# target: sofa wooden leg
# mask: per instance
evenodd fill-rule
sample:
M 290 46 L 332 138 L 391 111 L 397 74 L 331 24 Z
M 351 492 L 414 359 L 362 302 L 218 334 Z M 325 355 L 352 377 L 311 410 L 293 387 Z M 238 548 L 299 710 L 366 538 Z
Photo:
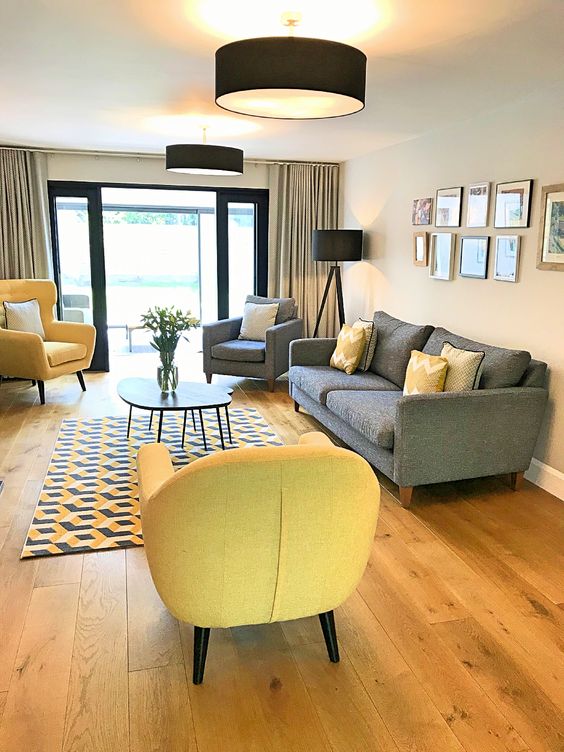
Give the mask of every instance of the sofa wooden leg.
M 77 371 L 76 374 L 82 390 L 84 392 L 86 391 L 86 387 L 84 379 L 84 376 L 82 371 Z
M 213 383 L 212 382 L 212 375 L 211 373 L 207 373 L 205 374 L 206 378 L 206 382 L 209 384 Z
M 40 402 L 43 406 L 45 403 L 45 386 L 44 381 L 37 380 L 37 384 L 40 398 Z
M 194 647 L 193 670 L 193 683 L 197 685 L 201 684 L 203 680 L 210 632 L 210 628 L 194 627 Z
M 338 663 L 340 659 L 333 611 L 329 611 L 318 615 L 319 616 L 329 658 L 331 662 Z
M 295 412 L 299 412 L 299 410 L 300 406 L 298 402 L 294 400 L 294 408 Z
M 268 389 L 270 392 L 274 392 L 275 388 L 275 380 L 273 379 L 269 379 L 268 382 Z
M 399 497 L 400 505 L 405 508 L 409 507 L 412 501 L 413 487 L 407 487 L 399 486 Z
M 521 489 L 523 485 L 524 481 L 524 472 L 515 472 L 510 474 L 510 486 L 513 491 L 517 491 Z

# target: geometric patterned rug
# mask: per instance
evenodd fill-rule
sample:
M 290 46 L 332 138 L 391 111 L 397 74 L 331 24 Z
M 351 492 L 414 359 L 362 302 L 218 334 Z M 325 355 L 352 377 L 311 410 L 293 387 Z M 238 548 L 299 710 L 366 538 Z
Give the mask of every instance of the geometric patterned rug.
M 133 415 L 129 441 L 127 437 L 127 416 L 63 420 L 45 480 L 22 553 L 21 558 L 37 557 L 143 545 L 138 500 L 136 457 L 140 445 L 156 441 L 156 418 L 150 431 L 148 424 L 148 412 Z M 183 413 L 164 414 L 162 439 L 171 453 L 173 464 L 177 469 L 193 460 L 222 449 L 215 411 L 207 417 L 203 412 L 208 449 L 204 450 L 198 418 L 195 431 L 189 414 L 187 422 L 185 444 L 181 446 Z M 256 408 L 231 408 L 229 412 L 233 442 L 230 446 L 226 435 L 225 451 L 238 446 L 283 445 Z

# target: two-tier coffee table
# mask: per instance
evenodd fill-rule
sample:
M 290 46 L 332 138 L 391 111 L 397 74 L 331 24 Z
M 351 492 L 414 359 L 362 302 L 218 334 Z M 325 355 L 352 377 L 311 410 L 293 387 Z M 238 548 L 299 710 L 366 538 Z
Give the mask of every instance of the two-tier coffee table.
M 232 400 L 232 389 L 194 382 L 180 382 L 174 393 L 163 394 L 155 380 L 146 378 L 127 378 L 118 383 L 117 391 L 121 399 L 129 405 L 129 413 L 127 433 L 128 439 L 130 434 L 132 413 L 133 407 L 150 411 L 149 429 L 152 425 L 153 412 L 159 412 L 157 442 L 161 441 L 164 412 L 179 411 L 184 413 L 182 443 L 184 445 L 188 410 L 192 413 L 193 426 L 196 431 L 195 412 L 198 412 L 201 431 L 204 447 L 207 451 L 207 441 L 202 411 L 211 409 L 215 410 L 217 419 L 222 449 L 225 449 L 224 434 L 220 409 L 224 410 L 230 444 L 232 439 L 228 408 Z

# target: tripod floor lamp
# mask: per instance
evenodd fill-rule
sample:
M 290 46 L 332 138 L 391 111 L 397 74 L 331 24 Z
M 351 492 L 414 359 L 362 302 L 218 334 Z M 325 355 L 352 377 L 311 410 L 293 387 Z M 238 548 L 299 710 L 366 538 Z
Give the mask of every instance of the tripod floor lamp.
M 335 278 L 340 327 L 345 323 L 345 316 L 341 275 L 338 261 L 358 261 L 362 259 L 362 246 L 363 230 L 313 230 L 312 255 L 314 261 L 326 261 L 331 262 L 329 273 L 317 319 L 313 337 L 317 337 L 322 316 L 326 303 L 333 277 Z

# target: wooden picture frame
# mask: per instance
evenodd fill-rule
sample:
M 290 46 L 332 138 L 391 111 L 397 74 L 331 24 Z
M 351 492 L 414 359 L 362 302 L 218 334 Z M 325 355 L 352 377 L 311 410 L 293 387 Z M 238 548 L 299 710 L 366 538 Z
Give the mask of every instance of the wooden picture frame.
M 502 229 L 512 229 L 529 227 L 533 180 L 527 180 L 496 183 L 496 189 L 494 213 L 494 227 Z
M 413 263 L 415 266 L 424 267 L 428 266 L 428 236 L 426 232 L 417 232 L 413 234 Z
M 414 199 L 412 203 L 412 226 L 423 226 L 432 224 L 433 208 L 433 197 L 425 197 L 427 198 Z
M 448 281 L 453 280 L 454 270 L 455 243 L 456 235 L 452 233 L 440 232 L 431 233 L 431 238 L 429 258 L 429 276 L 434 279 Z
M 468 278 L 487 279 L 489 248 L 489 236 L 463 236 L 460 240 L 459 269 L 459 276 Z
M 520 249 L 520 236 L 516 235 L 498 235 L 495 239 L 495 250 L 493 274 L 493 279 L 499 281 L 515 283 L 518 281 L 519 271 Z
M 461 223 L 461 217 L 462 197 L 463 187 L 453 187 L 451 188 L 440 189 L 436 191 L 435 212 L 435 227 L 459 227 Z
M 542 186 L 539 236 L 536 267 L 541 270 L 556 271 L 564 271 L 564 183 Z
M 486 180 L 469 185 L 467 197 L 466 226 L 470 228 L 483 228 L 488 227 L 490 190 L 490 183 Z

